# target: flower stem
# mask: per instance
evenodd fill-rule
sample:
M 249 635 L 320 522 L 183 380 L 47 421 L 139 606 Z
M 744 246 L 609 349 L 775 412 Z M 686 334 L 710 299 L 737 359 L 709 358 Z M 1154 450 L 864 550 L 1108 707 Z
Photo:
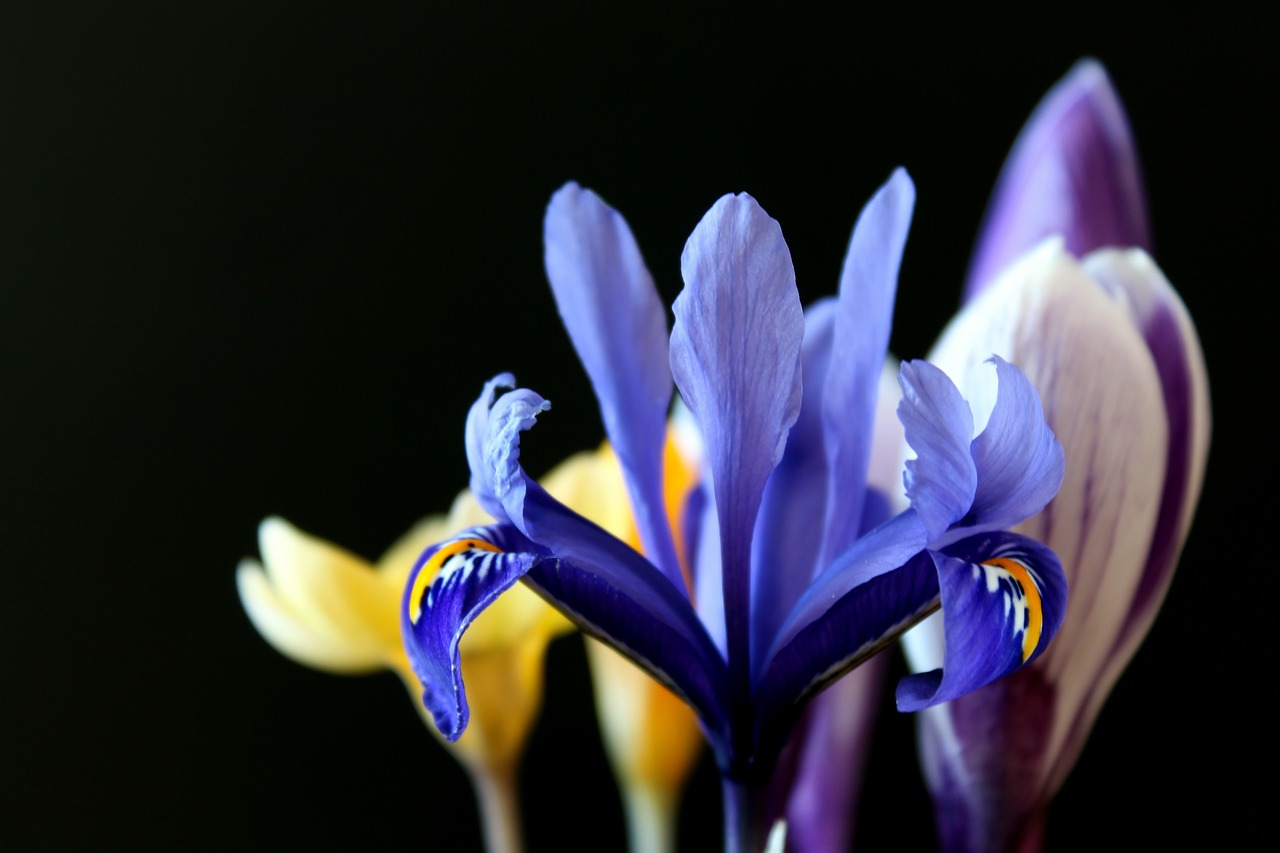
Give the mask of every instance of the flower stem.
M 477 801 L 485 844 L 487 853 L 523 853 L 524 847 L 517 782 L 517 772 L 514 763 L 474 767 L 470 773 Z
M 673 793 L 656 786 L 636 784 L 623 786 L 623 803 L 627 826 L 628 846 L 629 853 L 672 853 L 676 848 L 676 799 Z
M 722 777 L 722 792 L 724 824 L 724 845 L 725 853 L 756 853 L 762 849 L 765 840 L 760 831 L 759 823 L 754 813 L 757 802 L 756 791 L 741 782 Z

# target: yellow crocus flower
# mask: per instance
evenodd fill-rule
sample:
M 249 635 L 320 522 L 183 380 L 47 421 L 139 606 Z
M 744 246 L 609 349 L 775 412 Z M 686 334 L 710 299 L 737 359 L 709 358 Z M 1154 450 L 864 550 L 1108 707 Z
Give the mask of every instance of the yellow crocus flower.
M 368 674 L 390 669 L 403 680 L 420 715 L 431 722 L 401 641 L 399 609 L 407 575 L 422 551 L 459 530 L 491 521 L 468 490 L 458 494 L 449 513 L 423 519 L 372 563 L 274 516 L 262 521 L 259 530 L 261 561 L 245 558 L 236 571 L 241 602 L 255 627 L 280 653 L 312 668 L 337 674 Z M 549 641 L 573 626 L 525 586 L 517 585 L 477 619 L 461 642 L 460 651 L 471 710 L 471 725 L 456 742 L 447 742 L 434 725 L 426 726 L 468 771 L 477 794 L 490 851 L 521 850 L 516 788 L 518 760 L 541 706 L 544 656 Z M 658 851 L 673 847 L 675 806 L 703 743 L 695 717 L 684 704 L 629 662 L 594 641 L 588 641 L 603 741 L 621 790 L 634 851 Z M 541 481 L 549 493 L 606 529 L 634 543 L 636 537 L 620 469 L 608 444 L 596 452 L 577 453 Z M 687 489 L 691 476 L 686 468 L 675 469 L 671 488 Z

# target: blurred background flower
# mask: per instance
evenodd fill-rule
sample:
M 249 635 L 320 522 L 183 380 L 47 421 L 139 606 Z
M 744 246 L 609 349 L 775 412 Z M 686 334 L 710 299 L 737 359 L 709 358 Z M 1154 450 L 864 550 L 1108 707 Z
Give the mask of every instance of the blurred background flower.
M 1050 802 L 1074 766 L 1109 692 L 1146 635 L 1167 592 L 1199 500 L 1209 449 L 1210 407 L 1207 371 L 1194 323 L 1177 293 L 1146 252 L 1148 229 L 1137 159 L 1120 99 L 1098 62 L 1079 63 L 1047 97 L 1019 138 L 998 184 L 975 260 L 969 301 L 930 355 L 972 394 L 977 413 L 990 409 L 992 397 L 981 363 L 993 351 L 1024 367 L 1041 392 L 1046 414 L 1067 454 L 1067 477 L 1056 499 L 1018 529 L 1045 541 L 1061 556 L 1072 594 L 1062 632 L 1047 654 L 1016 676 L 919 716 L 921 758 L 934 799 L 941 846 L 948 851 L 1033 851 L 1041 849 Z M 903 642 L 915 669 L 935 667 L 943 644 L 937 624 L 921 624 Z

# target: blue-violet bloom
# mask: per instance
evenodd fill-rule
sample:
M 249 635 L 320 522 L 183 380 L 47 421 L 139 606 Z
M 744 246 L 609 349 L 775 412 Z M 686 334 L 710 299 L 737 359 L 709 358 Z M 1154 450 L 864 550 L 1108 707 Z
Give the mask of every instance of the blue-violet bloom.
M 401 615 L 406 648 L 424 688 L 424 700 L 445 736 L 456 737 L 467 724 L 468 708 L 457 659 L 458 641 L 474 617 L 519 580 L 531 586 L 585 631 L 613 645 L 695 709 L 724 780 L 726 849 L 758 848 L 767 828 L 751 810 L 751 793 L 766 782 L 789 729 L 807 700 L 941 606 L 948 638 L 942 668 L 905 677 L 896 688 L 899 709 L 914 711 L 956 698 L 1031 661 L 1044 650 L 1065 615 L 1066 586 L 1058 560 L 1044 544 L 1005 530 L 1041 510 L 1060 488 L 1063 450 L 1046 423 L 1037 393 L 1017 367 L 995 356 L 988 366 L 1000 387 L 987 427 L 975 436 L 971 409 L 942 370 L 919 360 L 901 365 L 899 418 L 913 452 L 903 478 L 910 507 L 867 529 L 862 519 L 883 510 L 884 498 L 867 488 L 871 433 L 899 266 L 916 194 L 910 178 L 899 169 L 861 212 L 842 274 L 839 297 L 802 312 L 789 251 L 779 226 L 749 194 L 725 195 L 697 223 L 680 261 L 685 287 L 674 303 L 675 324 L 668 343 L 664 310 L 630 230 L 621 216 L 591 192 L 571 183 L 554 194 L 545 218 L 546 266 L 561 315 L 596 392 L 606 430 L 625 474 L 645 556 L 550 497 L 519 465 L 520 439 L 550 404 L 506 373 L 489 381 L 468 415 L 466 438 L 472 490 L 495 521 L 425 551 L 415 571 L 440 571 L 424 591 L 407 595 Z M 685 580 L 663 502 L 662 451 L 674 388 L 697 421 L 705 448 L 706 478 L 686 507 L 692 577 Z M 796 519 L 815 507 L 822 512 L 819 527 Z

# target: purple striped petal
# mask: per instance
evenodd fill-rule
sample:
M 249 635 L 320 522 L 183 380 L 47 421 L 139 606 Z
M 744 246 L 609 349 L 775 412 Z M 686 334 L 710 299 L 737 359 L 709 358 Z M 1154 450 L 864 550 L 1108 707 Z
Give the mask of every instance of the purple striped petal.
M 666 433 L 666 419 L 674 387 L 669 369 L 666 312 L 634 238 L 624 218 L 592 192 L 570 182 L 553 195 L 544 218 L 544 265 L 562 319 L 595 391 L 606 431 L 626 476 L 638 533 L 648 555 L 678 587 L 683 583 L 665 510 L 662 487 L 662 456 Z
M 1017 534 L 997 532 L 964 539 L 943 551 L 926 551 L 936 566 L 942 599 L 945 658 L 943 668 L 904 677 L 897 688 L 898 710 L 915 711 L 955 699 L 1029 663 L 1043 651 L 1061 626 L 1065 613 L 1067 590 L 1065 575 L 1055 554 L 1039 542 Z
M 675 322 L 671 342 L 671 365 L 677 386 L 698 421 L 705 441 L 720 529 L 725 618 L 731 676 L 738 691 L 747 690 L 750 654 L 750 554 L 752 534 L 766 481 L 782 456 L 788 431 L 799 415 L 801 396 L 800 355 L 804 326 L 790 255 L 779 226 L 749 195 L 723 196 L 698 223 L 685 246 L 681 266 L 686 285 L 674 304 Z
M 831 359 L 822 396 L 822 411 L 830 473 L 825 531 L 821 559 L 824 564 L 846 549 L 857 536 L 868 469 L 880 376 L 887 352 L 899 270 L 915 203 L 915 187 L 906 172 L 899 167 L 864 207 L 853 230 L 841 276 L 837 317 L 831 348 Z
M 1071 582 L 1071 607 L 1052 647 L 1036 666 L 1053 691 L 1053 731 L 1048 753 L 1041 757 L 1041 791 L 1048 797 L 1069 771 L 1120 668 L 1120 638 L 1130 633 L 1131 609 L 1146 566 L 1164 486 L 1170 428 L 1156 363 L 1129 313 L 1128 299 L 1115 301 L 1052 240 L 1023 258 L 957 317 L 929 356 L 952 375 L 980 413 L 990 371 L 980 360 L 993 351 L 1020 365 L 1041 394 L 1047 419 L 1065 449 L 1066 469 L 1060 492 L 1042 512 L 1018 527 L 1019 532 L 1046 542 L 1058 555 Z M 979 784 L 1001 789 L 1000 769 Z M 923 643 L 908 638 L 915 658 Z M 1011 706 L 1003 714 L 1011 719 L 1022 711 Z
M 1128 308 L 1153 357 L 1158 374 L 1169 426 L 1168 462 L 1163 492 L 1149 556 L 1135 594 L 1124 636 L 1116 646 L 1121 647 L 1145 635 L 1163 598 L 1191 523 L 1202 486 L 1209 445 L 1210 411 L 1207 371 L 1195 326 L 1187 309 L 1167 279 L 1144 252 L 1135 250 L 1127 252 L 1101 252 L 1084 259 L 1084 269 L 1115 299 Z
M 1079 62 L 1044 98 L 1019 136 L 1003 168 L 987 210 L 965 288 L 965 300 L 974 298 L 1012 261 L 1047 236 L 1062 235 L 1068 250 L 1078 257 L 1107 246 L 1151 248 L 1151 239 L 1140 168 L 1124 108 L 1102 65 L 1091 59 Z
M 941 370 L 926 362 L 917 360 L 902 363 L 899 378 L 904 395 L 898 411 L 903 424 L 907 443 L 918 456 L 906 462 L 905 489 L 912 506 L 924 524 L 931 542 L 970 511 L 977 486 L 977 470 L 969 447 L 973 439 L 973 418 L 968 404 L 961 396 L 955 385 Z
M 1039 845 L 1026 843 L 1036 837 L 1036 824 L 1044 809 L 1040 760 L 1053 738 L 1053 727 L 1045 723 L 1053 717 L 1054 690 L 1039 667 L 1027 667 L 941 706 L 929 707 L 917 715 L 920 762 L 933 800 L 939 849 L 948 853 L 978 853 L 982 851 L 1039 849 Z
M 891 659 L 889 653 L 879 653 L 844 676 L 810 702 L 798 727 L 799 747 L 798 767 L 789 787 L 790 792 L 785 813 L 788 839 L 794 849 L 814 853 L 845 853 L 851 849 L 867 760 L 871 752 L 872 738 Z
M 1199 499 L 1207 458 L 1211 426 L 1207 372 L 1194 323 L 1173 287 L 1144 252 L 1137 250 L 1127 252 L 1103 251 L 1086 258 L 1083 266 L 1128 315 L 1153 357 L 1168 425 L 1167 462 L 1151 539 L 1117 632 L 1084 697 L 1072 697 L 1077 707 L 1073 723 L 1051 769 L 1048 790 L 1056 791 L 1073 767 L 1107 696 L 1149 631 L 1169 587 Z
M 530 544 L 509 524 L 467 529 L 451 540 L 432 547 L 421 556 L 408 577 L 401 609 L 401 626 L 405 648 L 414 671 L 423 685 L 423 701 L 442 734 L 450 741 L 456 740 L 467 726 L 470 712 L 462 679 L 459 646 L 462 635 L 479 614 L 546 557 L 532 552 Z

